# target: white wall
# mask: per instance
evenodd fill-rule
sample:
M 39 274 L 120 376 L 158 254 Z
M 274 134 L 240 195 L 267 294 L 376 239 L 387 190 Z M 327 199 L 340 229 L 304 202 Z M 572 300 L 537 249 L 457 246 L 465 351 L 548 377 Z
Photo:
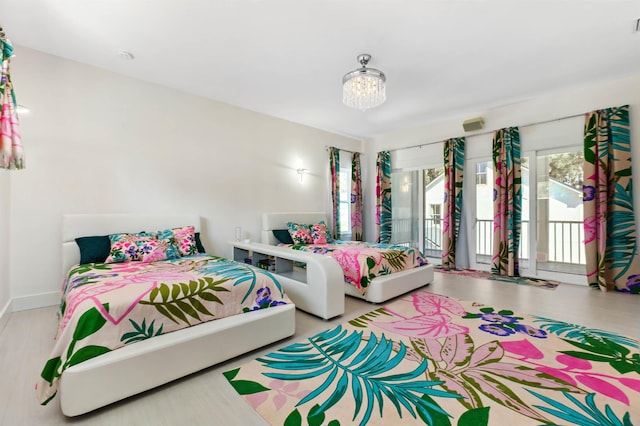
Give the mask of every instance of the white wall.
M 16 58 L 12 62 L 12 74 L 19 103 L 29 106 L 31 113 L 20 121 L 28 168 L 11 176 L 11 261 L 10 280 L 15 309 L 28 308 L 33 301 L 54 301 L 61 282 L 61 215 L 68 213 L 198 213 L 204 218 L 203 241 L 209 252 L 229 257 L 232 251 L 227 242 L 234 238 L 234 227 L 239 226 L 253 239 L 259 239 L 261 213 L 271 211 L 331 211 L 328 190 L 328 145 L 354 151 L 362 151 L 361 142 L 194 96 L 18 46 Z M 301 184 L 295 170 L 299 166 L 309 170 Z
M 632 153 L 637 171 L 640 166 L 640 144 L 637 139 L 640 134 L 640 74 L 621 79 L 605 81 L 587 86 L 575 87 L 551 93 L 542 93 L 535 98 L 513 103 L 504 107 L 477 111 L 477 113 L 465 116 L 453 116 L 449 119 L 428 125 L 387 135 L 365 142 L 367 149 L 366 163 L 362 165 L 372 171 L 367 176 L 363 196 L 367 213 L 375 210 L 375 161 L 376 153 L 383 150 L 392 150 L 435 142 L 443 141 L 448 138 L 463 136 L 462 122 L 466 119 L 479 116 L 484 117 L 485 129 L 474 134 L 483 133 L 505 127 L 518 126 L 589 112 L 598 109 L 629 104 L 631 125 Z M 570 134 L 580 138 L 585 119 L 578 118 L 523 128 L 520 132 L 523 150 L 546 148 L 543 144 L 554 144 L 553 136 L 561 132 L 563 136 Z M 466 158 L 491 157 L 491 133 L 470 137 L 473 133 L 467 134 Z M 364 238 L 370 241 L 376 237 L 375 221 L 371 212 L 365 225 Z M 636 207 L 640 206 L 640 185 L 636 184 L 634 188 L 634 196 Z M 640 208 L 636 208 L 636 223 L 640 223 Z M 470 171 L 466 169 L 465 174 L 469 176 Z
M 11 193 L 10 188 L 10 173 L 15 173 L 5 170 L 0 170 L 0 333 L 8 317 L 8 306 L 10 299 L 9 264 L 10 234 L 10 197 Z

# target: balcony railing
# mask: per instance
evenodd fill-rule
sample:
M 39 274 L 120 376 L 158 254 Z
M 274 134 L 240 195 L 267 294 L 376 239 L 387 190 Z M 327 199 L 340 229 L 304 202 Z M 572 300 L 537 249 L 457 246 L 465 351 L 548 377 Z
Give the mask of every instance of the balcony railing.
M 429 257 L 441 257 L 442 228 L 441 227 L 442 220 L 438 218 L 429 218 L 424 220 L 424 245 L 423 253 Z M 417 241 L 418 229 L 412 229 L 412 219 L 393 219 L 392 224 L 392 243 L 407 246 L 417 246 Z
M 547 242 L 538 237 L 537 259 L 539 263 L 548 263 L 576 265 L 585 265 L 584 243 L 583 223 L 578 221 L 548 221 L 548 227 Z M 441 218 L 429 218 L 424 220 L 424 255 L 431 257 L 440 257 L 442 252 L 442 237 Z M 478 220 L 476 226 L 476 257 L 483 263 L 489 263 L 492 255 L 493 233 L 493 220 Z M 417 242 L 414 236 L 418 235 L 417 229 L 412 229 L 412 219 L 394 219 L 392 226 L 392 241 L 396 244 L 408 246 L 417 246 Z M 519 257 L 524 267 L 529 259 L 529 221 L 522 221 L 519 249 Z
M 581 265 L 585 264 L 583 223 L 579 221 L 548 221 L 548 231 L 546 241 L 544 241 L 543 235 L 539 235 L 537 253 L 538 261 Z M 476 254 L 480 256 L 491 256 L 493 239 L 493 220 L 478 220 L 476 228 Z M 529 221 L 522 221 L 519 254 L 519 259 L 529 259 Z

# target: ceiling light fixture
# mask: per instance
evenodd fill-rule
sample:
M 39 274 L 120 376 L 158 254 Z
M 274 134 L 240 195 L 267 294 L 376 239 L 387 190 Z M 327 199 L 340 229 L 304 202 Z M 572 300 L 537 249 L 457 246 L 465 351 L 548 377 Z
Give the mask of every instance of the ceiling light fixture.
M 371 58 L 370 54 L 361 54 L 356 58 L 362 67 L 344 75 L 343 80 L 343 103 L 349 107 L 362 110 L 363 111 L 381 105 L 386 99 L 386 89 L 385 87 L 386 77 L 384 73 L 376 69 L 366 67 Z

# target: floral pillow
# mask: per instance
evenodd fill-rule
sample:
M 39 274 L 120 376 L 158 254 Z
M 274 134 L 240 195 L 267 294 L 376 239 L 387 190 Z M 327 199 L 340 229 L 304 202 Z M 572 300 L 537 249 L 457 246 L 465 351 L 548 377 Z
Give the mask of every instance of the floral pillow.
M 176 259 L 181 257 L 181 253 L 180 253 L 176 239 L 174 233 L 172 229 L 168 229 L 166 230 L 158 231 L 156 234 L 157 239 L 162 242 L 166 247 L 166 253 L 167 259 Z
M 313 239 L 311 233 L 309 225 L 303 224 L 299 224 L 291 222 L 287 222 L 287 226 L 290 234 L 294 244 L 298 245 L 303 244 L 309 244 L 313 243 Z
M 139 259 L 142 262 L 153 262 L 168 259 L 167 252 L 168 244 L 166 241 L 162 241 L 155 238 L 147 238 L 136 241 Z
M 118 263 L 128 261 L 139 261 L 141 259 L 137 243 L 138 241 L 147 240 L 154 237 L 153 233 L 141 232 L 136 234 L 130 234 L 126 233 L 109 235 L 110 245 L 111 245 L 109 255 L 105 261 L 105 263 Z
M 163 240 L 169 240 L 178 253 L 178 256 L 183 256 L 194 255 L 199 253 L 196 243 L 195 232 L 194 226 L 185 226 L 187 227 L 175 228 L 157 232 L 158 239 Z
M 314 224 L 310 227 L 311 232 L 311 236 L 314 244 L 327 244 L 328 240 L 328 232 L 327 227 L 323 220 L 318 223 Z

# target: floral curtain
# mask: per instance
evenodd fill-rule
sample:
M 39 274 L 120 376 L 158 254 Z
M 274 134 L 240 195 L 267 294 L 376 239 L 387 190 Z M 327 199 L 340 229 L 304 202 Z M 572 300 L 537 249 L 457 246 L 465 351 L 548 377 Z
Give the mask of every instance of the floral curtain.
M 496 275 L 519 276 L 518 253 L 521 222 L 521 162 L 519 129 L 515 127 L 497 130 L 494 134 L 493 145 L 494 186 L 493 195 L 494 224 L 493 239 L 493 250 L 491 270 Z
M 382 243 L 390 243 L 392 231 L 392 213 L 391 190 L 391 155 L 389 151 L 383 151 L 377 153 L 376 167 L 377 165 L 376 194 L 377 199 L 376 208 L 376 223 L 378 230 L 377 242 Z
M 339 238 L 340 222 L 339 202 L 340 192 L 339 184 L 340 180 L 339 178 L 340 164 L 339 166 L 340 149 L 333 147 L 329 147 L 329 156 L 331 179 L 332 212 L 333 221 L 333 226 L 332 233 L 335 238 Z
M 354 152 L 352 155 L 352 164 L 351 168 L 352 172 L 351 187 L 351 233 L 353 241 L 362 241 L 363 234 L 362 215 L 362 189 L 361 174 L 360 153 Z
M 18 124 L 18 119 L 16 111 L 17 104 L 10 76 L 10 68 L 9 70 L 10 59 L 13 55 L 13 47 L 10 41 L 4 37 L 2 32 L 0 35 L 0 52 L 2 63 L 2 68 L 0 82 L 0 103 L 1 107 L 0 114 L 0 168 L 9 169 L 23 169 L 25 165 L 24 160 L 23 148 L 21 142 Z
M 614 290 L 629 293 L 640 294 L 640 264 L 638 260 L 635 219 L 632 195 L 632 178 L 630 140 L 629 107 L 627 105 L 590 112 L 586 115 L 584 133 L 584 195 L 583 202 L 584 214 L 585 250 L 588 282 L 590 286 L 606 291 Z
M 465 147 L 465 137 L 448 139 L 444 143 L 444 186 L 445 190 L 444 197 L 442 240 L 442 266 L 445 270 L 456 269 L 456 249 L 461 217 L 463 189 L 463 178 Z

